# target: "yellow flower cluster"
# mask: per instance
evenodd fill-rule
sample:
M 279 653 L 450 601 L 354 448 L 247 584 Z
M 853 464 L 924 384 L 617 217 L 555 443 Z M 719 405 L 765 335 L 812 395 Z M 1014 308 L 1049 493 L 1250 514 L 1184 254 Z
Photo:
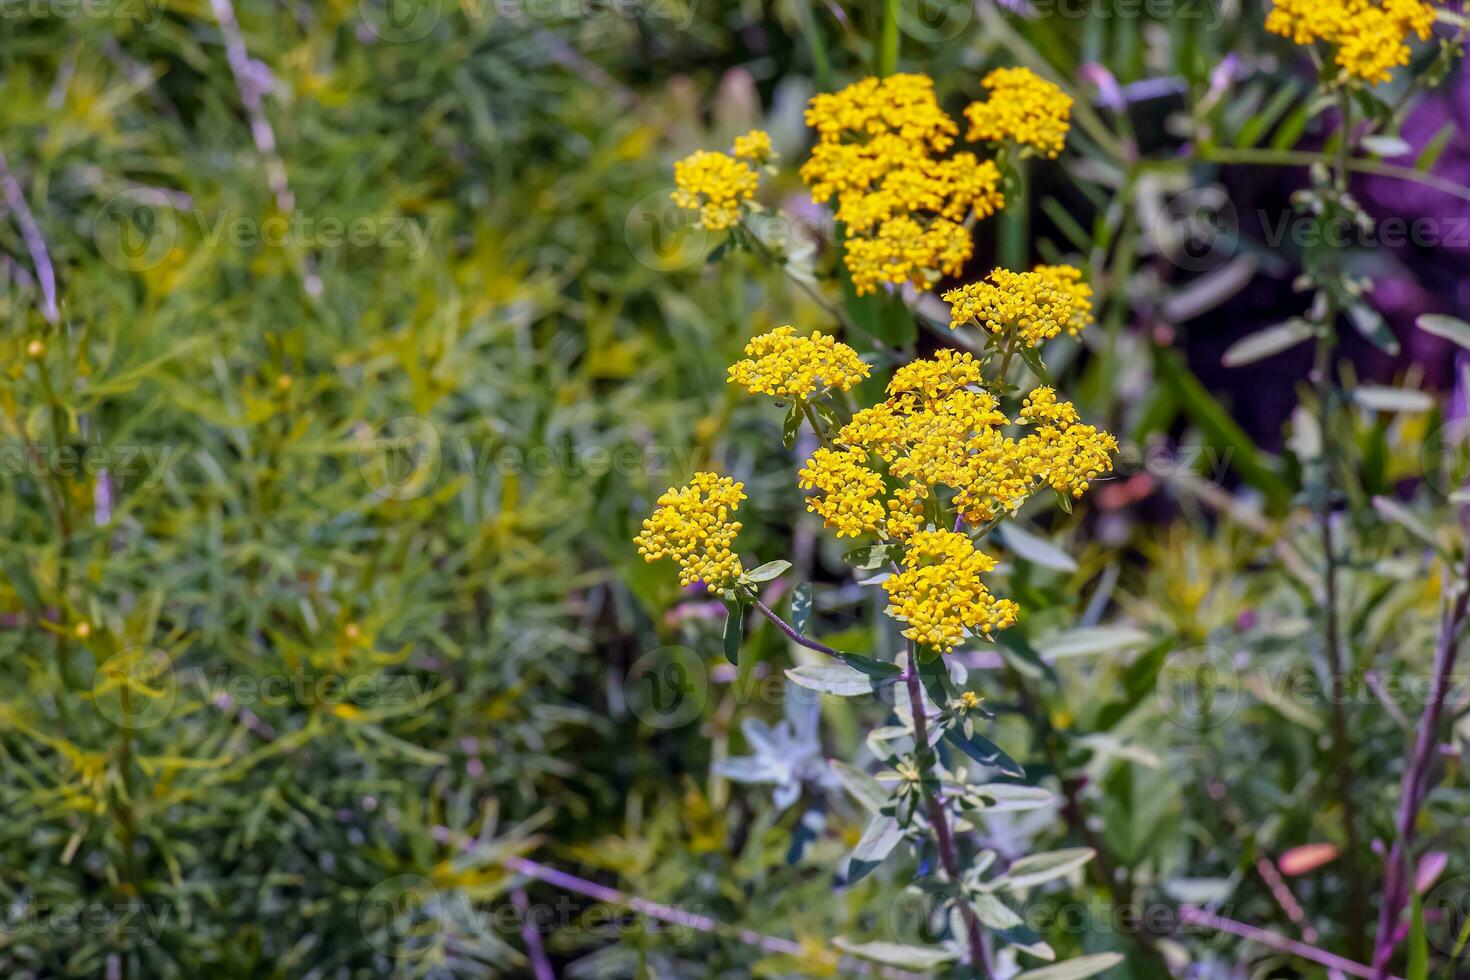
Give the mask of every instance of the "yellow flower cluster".
M 981 81 L 989 95 L 988 100 L 972 102 L 964 111 L 971 126 L 966 138 L 972 142 L 1001 142 L 1009 140 L 1032 148 L 1053 160 L 1060 154 L 1070 127 L 1070 114 L 1073 100 L 1057 86 L 1023 67 L 995 69 Z
M 1081 497 L 1091 481 L 1112 469 L 1111 456 L 1119 450 L 1116 440 L 1111 434 L 1080 423 L 1076 409 L 1068 402 L 1057 402 L 1053 389 L 1043 387 L 1033 390 L 1026 400 L 1021 413 L 1023 420 L 1039 423 L 1037 430 L 1021 441 L 1026 457 L 1026 468 L 1030 478 L 1050 487 L 1058 493 Z
M 1080 271 L 1070 266 L 1040 266 L 1030 272 L 1019 273 L 997 268 L 984 281 L 968 284 L 945 293 L 942 299 L 951 305 L 951 330 L 966 325 L 978 326 L 999 337 L 1014 329 L 1017 336 L 1030 348 L 1065 331 L 1074 335 L 1092 322 L 1091 289 L 1082 280 Z
M 753 130 L 735 139 L 732 150 L 733 156 L 759 164 L 763 164 L 774 160 L 776 155 L 774 151 L 771 138 L 767 132 L 760 130 Z
M 1408 65 L 1411 53 L 1407 43 L 1410 34 L 1428 41 L 1436 15 L 1433 6 L 1423 0 L 1275 0 L 1274 8 L 1265 20 L 1268 31 L 1291 39 L 1302 46 L 1321 40 L 1336 47 L 1335 63 L 1350 75 L 1373 84 L 1389 81 L 1394 68 Z
M 680 583 L 686 586 L 702 580 L 711 592 L 717 592 L 743 574 L 740 559 L 732 550 L 733 541 L 743 525 L 730 520 L 730 515 L 744 498 L 743 484 L 711 472 L 697 472 L 686 486 L 670 489 L 661 495 L 653 515 L 643 522 L 642 531 L 633 541 L 648 563 L 667 557 L 672 559 L 680 566 Z
M 974 387 L 981 378 L 981 364 L 969 353 L 944 350 L 931 359 L 912 362 L 895 372 L 885 401 L 857 412 L 835 436 L 835 447 L 817 451 L 800 474 L 801 488 L 816 491 L 807 506 L 841 537 L 872 533 L 903 542 L 931 524 L 929 506 L 940 487 L 952 491 L 952 504 L 966 523 L 977 527 L 1015 510 L 1032 494 L 1047 486 L 1076 497 L 1100 474 L 1108 472 L 1117 444 L 1111 435 L 1080 423 L 1076 410 L 1048 388 L 1036 388 L 1025 401 L 1018 421 L 1036 427 L 1020 438 L 1006 435 L 1005 428 L 1011 423 L 992 394 Z
M 868 376 L 870 369 L 852 348 L 819 331 L 808 337 L 798 337 L 789 324 L 752 339 L 745 348 L 746 358 L 730 366 L 728 382 L 743 386 L 752 394 L 765 394 L 783 398 L 807 398 L 826 389 L 848 390 Z
M 759 183 L 758 174 L 749 161 L 762 162 L 771 155 L 770 137 L 763 132 L 753 131 L 736 139 L 732 154 L 709 151 L 697 151 L 674 164 L 676 189 L 671 196 L 677 207 L 697 212 L 696 225 L 709 230 L 724 230 L 734 226 L 739 220 L 741 203 L 752 199 Z
M 839 538 L 846 536 L 854 537 L 877 531 L 885 516 L 885 509 L 880 500 L 884 487 L 882 475 L 868 467 L 868 454 L 860 451 L 820 448 L 799 473 L 799 485 L 802 489 L 819 491 L 819 495 L 808 496 L 808 510 L 821 516 L 826 526 L 834 530 Z
M 974 250 L 966 222 L 992 215 L 1004 205 L 999 170 L 992 161 L 980 161 L 970 152 L 941 157 L 952 147 L 959 128 L 938 105 L 931 79 L 924 75 L 902 74 L 881 79 L 867 78 L 837 92 L 815 95 L 808 108 L 805 121 L 817 131 L 819 141 L 800 173 L 818 203 L 837 199 L 837 219 L 845 225 L 846 263 L 858 294 L 873 293 L 880 284 L 908 284 L 927 290 L 943 275 L 957 275 Z
M 979 578 L 995 567 L 995 559 L 976 549 L 969 535 L 946 530 L 919 531 L 908 541 L 901 570 L 883 583 L 894 615 L 907 624 L 902 635 L 919 644 L 948 652 L 964 639 L 967 632 L 988 634 L 1014 624 L 1019 610 L 1014 601 L 994 597 Z

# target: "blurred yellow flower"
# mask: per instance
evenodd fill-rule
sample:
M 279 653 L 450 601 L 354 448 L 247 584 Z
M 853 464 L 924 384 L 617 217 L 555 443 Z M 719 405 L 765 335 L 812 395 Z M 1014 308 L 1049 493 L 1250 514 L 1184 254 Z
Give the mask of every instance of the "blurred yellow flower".
M 989 93 L 988 100 L 972 102 L 964 111 L 971 125 L 966 139 L 971 142 L 996 142 L 1013 141 L 1053 159 L 1060 154 L 1070 127 L 1070 116 L 1073 100 L 1055 84 L 1039 77 L 1024 67 L 995 69 L 982 80 L 982 85 Z
M 1274 7 L 1266 20 L 1267 30 L 1305 46 L 1320 41 L 1336 46 L 1335 63 L 1349 75 L 1375 85 L 1390 80 L 1392 69 L 1408 65 L 1411 53 L 1407 43 L 1410 35 L 1429 40 L 1436 16 L 1434 7 L 1423 0 L 1275 0 Z
M 677 206 L 697 213 L 696 224 L 710 230 L 723 230 L 732 227 L 740 220 L 740 204 L 753 198 L 759 182 L 757 173 L 749 164 L 724 153 L 708 151 L 698 151 L 675 163 L 676 189 L 671 196 Z

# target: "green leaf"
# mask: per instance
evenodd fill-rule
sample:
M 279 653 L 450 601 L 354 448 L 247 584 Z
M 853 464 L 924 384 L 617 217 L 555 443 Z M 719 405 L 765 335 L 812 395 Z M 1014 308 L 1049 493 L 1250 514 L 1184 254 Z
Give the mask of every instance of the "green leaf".
M 1065 876 L 1084 865 L 1095 857 L 1095 852 L 1090 848 L 1073 848 L 1028 855 L 1016 860 L 1007 871 L 1001 886 L 1009 891 L 1033 887 Z
M 1025 778 L 1024 769 L 997 745 L 978 733 L 967 735 L 958 727 L 951 727 L 944 732 L 945 740 L 956 746 L 973 760 L 984 766 L 996 769 L 1009 776 L 1017 778 Z
M 1390 355 L 1397 355 L 1400 350 L 1400 345 L 1381 314 L 1363 302 L 1350 303 L 1346 311 L 1350 322 L 1360 335 L 1367 339 L 1384 352 Z
M 1427 412 L 1433 409 L 1434 403 L 1433 397 L 1424 392 L 1415 390 L 1372 385 L 1366 385 L 1356 388 L 1352 393 L 1354 401 L 1361 406 L 1376 411 L 1398 413 L 1412 413 Z
M 1425 173 L 1432 170 L 1455 133 L 1457 126 L 1455 120 L 1451 119 L 1445 123 L 1426 145 L 1424 149 L 1417 158 L 1414 165 L 1415 169 Z
M 1444 315 L 1428 314 L 1417 317 L 1416 326 L 1427 333 L 1450 340 L 1463 348 L 1470 349 L 1470 324 L 1457 318 Z
M 1137 628 L 1122 626 L 1099 626 L 1078 628 L 1055 634 L 1038 641 L 1036 645 L 1042 656 L 1056 659 L 1069 657 L 1092 656 L 1133 650 L 1148 645 L 1153 639 L 1151 635 Z
M 1387 134 L 1380 134 L 1362 138 L 1361 145 L 1370 152 L 1381 157 L 1397 157 L 1406 155 L 1412 151 L 1413 147 L 1401 137 Z
M 901 544 L 875 544 L 856 548 L 843 555 L 844 562 L 856 568 L 866 570 L 874 570 L 900 560 L 904 551 Z
M 1387 520 L 1402 526 L 1433 549 L 1439 550 L 1441 546 L 1434 533 L 1418 516 L 1396 500 L 1382 496 L 1374 496 L 1372 502 L 1376 511 Z
M 786 676 L 794 683 L 802 687 L 822 693 L 843 697 L 851 697 L 871 694 L 897 679 L 897 673 L 886 679 L 840 664 L 817 664 L 800 666 L 786 670 Z
M 783 560 L 776 560 L 764 564 L 745 573 L 741 578 L 746 582 L 754 584 L 761 584 L 775 579 L 792 567 L 791 562 Z
M 1007 522 L 999 526 L 999 534 L 1004 543 L 1019 557 L 1035 565 L 1071 574 L 1079 569 L 1075 560 L 1063 550 L 1024 529 L 1014 522 Z
M 832 771 L 850 795 L 861 805 L 870 812 L 877 813 L 888 803 L 889 795 L 872 775 L 841 760 L 831 759 L 829 765 Z
M 843 952 L 873 962 L 892 967 L 921 970 L 930 970 L 955 959 L 959 953 L 953 950 L 936 947 L 920 947 L 881 941 L 858 943 L 842 936 L 833 938 L 833 946 Z
M 738 665 L 740 650 L 743 638 L 743 623 L 745 608 L 745 604 L 737 600 L 733 602 L 725 601 L 727 616 L 723 634 L 723 644 L 725 656 L 730 663 Z
M 801 401 L 794 398 L 783 420 L 782 431 L 782 438 L 783 446 L 789 450 L 793 448 L 802 422 L 805 416 L 801 409 Z
M 813 600 L 813 587 L 811 583 L 805 582 L 797 586 L 793 591 L 791 601 L 791 624 L 798 633 L 804 635 L 811 616 Z
M 901 669 L 896 664 L 856 654 L 842 654 L 842 659 L 849 667 L 875 678 L 887 681 L 896 680 L 901 673 Z
M 890 816 L 880 814 L 874 817 L 865 830 L 849 859 L 847 876 L 849 884 L 857 882 L 877 868 L 903 838 L 903 831 L 897 820 Z
M 1020 973 L 1014 980 L 1079 980 L 1096 975 L 1117 965 L 1124 960 L 1124 955 L 1116 953 L 1103 953 L 1080 957 L 1057 964 Z
M 996 782 L 984 784 L 972 790 L 972 794 L 980 798 L 984 803 L 984 808 L 989 812 L 1024 812 L 1039 809 L 1049 805 L 1055 800 L 1054 794 L 1044 788 L 1017 784 Z
M 1239 367 L 1266 359 L 1290 348 L 1313 336 L 1315 327 L 1307 321 L 1297 317 L 1283 323 L 1249 335 L 1237 341 L 1228 348 L 1222 357 L 1222 365 L 1230 368 Z
M 1000 899 L 987 893 L 971 896 L 969 903 L 979 920 L 986 928 L 999 932 L 1006 932 L 1024 925 L 1024 919 Z
M 1422 900 L 1417 890 L 1412 895 L 1411 918 L 1411 930 L 1407 939 L 1408 960 L 1405 980 L 1428 980 L 1429 972 L 1429 958 L 1427 933 L 1424 918 Z

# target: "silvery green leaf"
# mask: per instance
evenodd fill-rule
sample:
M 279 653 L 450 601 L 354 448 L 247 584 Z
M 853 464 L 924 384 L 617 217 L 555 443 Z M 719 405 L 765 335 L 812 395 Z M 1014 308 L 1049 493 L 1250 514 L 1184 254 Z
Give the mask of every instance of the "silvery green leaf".
M 1121 953 L 1103 953 L 1080 957 L 1049 966 L 1027 971 L 1018 975 L 1014 980 L 1079 980 L 1096 975 L 1121 963 L 1125 959 Z
M 1432 530 L 1415 514 L 1402 504 L 1391 498 L 1379 495 L 1373 497 L 1373 507 L 1384 519 L 1403 526 L 1418 538 L 1432 548 L 1438 550 L 1440 545 Z
M 888 801 L 889 795 L 872 775 L 840 760 L 832 759 L 828 762 L 834 774 L 847 792 L 861 805 L 870 812 L 878 813 Z
M 971 794 L 984 800 L 986 812 L 1021 812 L 1039 809 L 1052 804 L 1055 800 L 1054 794 L 1044 788 L 1005 783 L 989 783 L 974 788 Z
M 850 857 L 848 865 L 848 883 L 856 883 L 881 864 L 903 837 L 903 832 L 897 821 L 892 817 L 879 814 L 868 825 Z
M 1199 878 L 1195 879 L 1175 878 L 1164 882 L 1163 889 L 1174 900 L 1183 903 L 1204 906 L 1227 900 L 1234 891 L 1235 884 L 1231 879 L 1213 878 Z
M 1022 917 L 997 897 L 987 893 L 981 893 L 971 897 L 969 904 L 979 920 L 987 929 L 1003 932 L 1025 925 Z
M 1379 134 L 1365 137 L 1361 141 L 1361 145 L 1370 152 L 1381 157 L 1396 157 L 1406 155 L 1413 152 L 1413 147 L 1401 137 L 1388 134 Z
M 1430 411 L 1434 405 L 1433 397 L 1422 391 L 1384 386 L 1364 385 L 1353 390 L 1353 398 L 1360 406 L 1376 411 L 1413 413 Z
M 738 601 L 726 602 L 727 617 L 723 634 L 723 647 L 726 658 L 732 664 L 738 664 L 743 635 L 744 603 Z
M 1387 354 L 1398 355 L 1400 348 L 1398 341 L 1380 313 L 1363 302 L 1350 303 L 1346 311 L 1349 321 L 1359 333 Z
M 764 564 L 744 574 L 743 579 L 748 582 L 757 584 L 770 581 L 778 577 L 791 567 L 791 562 L 783 560 L 776 560 Z
M 799 686 L 822 693 L 845 697 L 861 696 L 872 693 L 896 679 L 896 675 L 886 679 L 840 664 L 801 665 L 786 671 L 786 676 Z
M 1463 348 L 1470 349 L 1470 323 L 1451 316 L 1431 314 L 1419 316 L 1416 322 L 1418 328 L 1430 334 L 1450 340 Z
M 1299 344 L 1313 335 L 1315 328 L 1307 321 L 1297 317 L 1285 322 L 1251 334 L 1233 343 L 1222 356 L 1222 365 L 1230 368 L 1242 366 L 1268 358 Z
M 1057 658 L 1087 656 L 1136 650 L 1152 642 L 1153 636 L 1139 629 L 1125 626 L 1099 626 L 1074 629 L 1051 635 L 1037 642 L 1036 647 L 1044 657 Z
M 856 568 L 866 570 L 874 570 L 899 560 L 902 556 L 902 545 L 892 544 L 874 544 L 853 549 L 842 556 L 844 561 Z
M 944 738 L 959 748 L 969 757 L 982 765 L 996 769 L 1007 775 L 1023 779 L 1025 774 L 1021 766 L 1006 753 L 992 742 L 978 733 L 967 735 L 957 726 L 945 730 Z
M 791 625 L 800 634 L 805 635 L 806 628 L 809 621 L 813 602 L 813 588 L 811 583 L 807 582 L 797 586 L 792 595 L 791 604 Z
M 782 438 L 783 446 L 788 450 L 793 448 L 804 416 L 801 410 L 801 401 L 793 400 L 783 421 L 782 432 Z
M 956 958 L 958 952 L 940 947 L 920 947 L 881 941 L 858 943 L 840 935 L 833 940 L 834 947 L 843 952 L 873 962 L 898 968 L 925 970 L 933 969 Z
M 1035 565 L 1067 573 L 1075 572 L 1078 568 L 1076 561 L 1063 550 L 1012 522 L 999 525 L 999 534 L 1005 544 L 1018 556 Z
M 1028 855 L 1018 859 L 1008 869 L 1001 887 L 1010 890 L 1016 890 L 1033 887 L 1065 876 L 1083 866 L 1096 855 L 1092 848 L 1074 848 Z

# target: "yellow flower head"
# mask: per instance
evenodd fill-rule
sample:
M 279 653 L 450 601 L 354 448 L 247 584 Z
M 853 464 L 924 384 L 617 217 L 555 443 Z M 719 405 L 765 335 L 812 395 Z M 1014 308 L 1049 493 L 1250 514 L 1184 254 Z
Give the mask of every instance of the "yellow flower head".
M 853 349 L 830 336 L 817 332 L 808 337 L 798 337 L 789 324 L 752 339 L 745 348 L 746 358 L 729 367 L 729 382 L 743 386 L 752 394 L 766 394 L 781 398 L 806 398 L 825 389 L 848 390 L 868 376 L 870 368 Z
M 1081 497 L 1093 480 L 1112 470 L 1112 457 L 1119 448 L 1114 436 L 1089 425 L 1080 424 L 1078 414 L 1071 403 L 1057 401 L 1055 391 L 1046 387 L 1038 387 L 1026 398 L 1021 414 L 1023 420 L 1039 424 L 1038 428 L 1018 442 L 1028 478 L 1039 485 L 1049 486 L 1059 493 Z
M 932 359 L 915 360 L 895 370 L 887 390 L 890 396 L 913 395 L 927 403 L 931 403 L 962 388 L 979 383 L 982 378 L 982 365 L 969 353 L 950 349 L 940 349 Z
M 799 484 L 802 489 L 815 490 L 819 493 L 808 497 L 808 510 L 821 516 L 826 526 L 835 531 L 838 537 L 855 537 L 876 531 L 884 519 L 885 509 L 881 501 L 884 485 L 882 475 L 867 466 L 869 455 L 865 452 L 820 448 L 799 473 Z
M 735 139 L 732 150 L 732 156 L 759 164 L 763 164 L 774 160 L 776 155 L 773 148 L 771 138 L 767 132 L 760 130 L 753 130 Z
M 979 577 L 995 568 L 995 559 L 977 550 L 968 535 L 946 530 L 918 531 L 907 543 L 900 572 L 883 582 L 890 601 L 890 613 L 907 624 L 902 634 L 916 643 L 949 652 L 964 639 L 967 632 L 989 634 L 1015 623 L 1019 609 L 1012 600 L 994 598 Z
M 952 305 L 950 329 L 972 324 L 1001 337 L 1014 328 L 1018 337 L 1029 347 L 1056 336 L 1065 329 L 1074 332 L 1090 315 L 1090 300 L 1084 312 L 1080 306 L 1080 293 L 1054 272 L 1035 271 L 1018 273 L 996 268 L 985 281 L 969 284 L 948 292 L 942 298 Z
M 676 189 L 671 196 L 677 206 L 699 213 L 695 223 L 710 230 L 727 230 L 739 221 L 741 203 L 753 197 L 758 185 L 758 174 L 748 163 L 726 154 L 708 151 L 697 151 L 675 164 Z
M 1031 147 L 1049 158 L 1056 158 L 1063 148 L 1070 125 L 1069 120 L 1073 100 L 1057 86 L 1023 67 L 995 69 L 981 81 L 989 95 L 988 100 L 972 102 L 964 111 L 971 126 L 966 138 L 971 142 L 1002 142 L 1008 140 Z
M 1309 45 L 1319 40 L 1336 47 L 1335 63 L 1350 76 L 1374 84 L 1388 81 L 1394 68 L 1408 65 L 1411 53 L 1407 41 L 1411 35 L 1428 41 L 1435 19 L 1434 7 L 1423 0 L 1277 0 L 1265 23 L 1268 31 L 1291 39 L 1298 45 Z
M 653 515 L 644 521 L 642 531 L 633 541 L 648 563 L 667 557 L 679 564 L 681 585 L 687 586 L 702 580 L 711 592 L 717 592 L 742 575 L 741 561 L 730 549 L 742 525 L 729 519 L 744 497 L 742 484 L 710 472 L 697 472 L 685 487 L 670 489 L 661 495 Z
M 1066 331 L 1074 337 L 1094 322 L 1092 301 L 1093 291 L 1083 279 L 1082 271 L 1070 265 L 1049 266 L 1040 264 L 1033 269 L 1053 289 L 1068 296 L 1071 306 L 1071 314 L 1066 324 Z
M 1004 205 L 998 167 L 967 152 L 941 158 L 952 146 L 959 127 L 939 107 L 930 78 L 921 75 L 896 75 L 883 79 L 867 78 L 835 93 L 817 95 L 811 101 L 805 119 L 818 133 L 818 142 L 801 172 L 817 202 L 837 201 L 836 216 L 845 229 L 846 264 L 858 294 L 874 293 L 880 284 L 908 284 L 927 290 L 943 275 L 957 275 L 974 250 L 966 221 L 991 216 Z

